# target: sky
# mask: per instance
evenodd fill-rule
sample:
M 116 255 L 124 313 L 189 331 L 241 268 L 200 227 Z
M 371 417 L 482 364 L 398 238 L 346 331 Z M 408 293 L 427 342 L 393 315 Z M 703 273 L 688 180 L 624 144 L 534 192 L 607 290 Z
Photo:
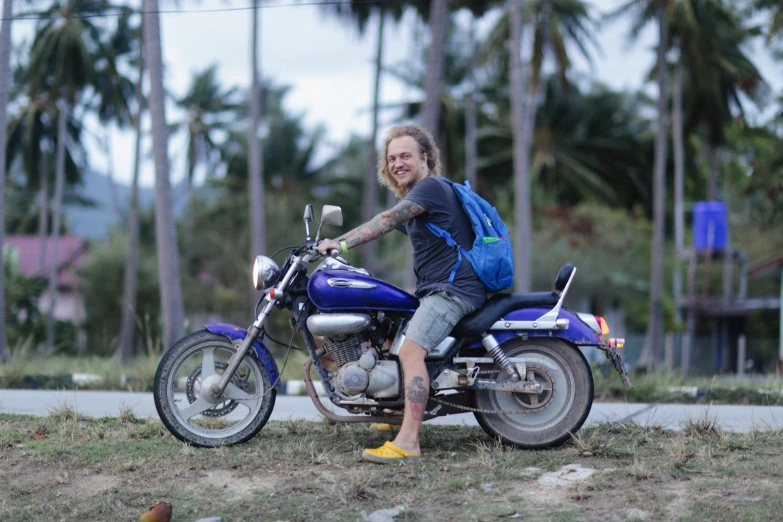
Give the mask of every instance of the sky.
M 286 105 L 289 111 L 302 115 L 306 127 L 325 126 L 327 142 L 318 155 L 324 159 L 353 134 L 368 136 L 370 132 L 375 49 L 377 22 L 371 21 L 361 36 L 353 25 L 326 13 L 317 5 L 293 5 L 301 0 L 278 0 L 259 10 L 261 27 L 260 60 L 263 76 L 276 84 L 291 86 Z M 176 97 L 185 94 L 193 74 L 217 63 L 218 78 L 224 86 L 247 87 L 250 81 L 250 42 L 253 11 L 242 9 L 252 4 L 250 0 L 180 0 L 178 4 L 164 0 L 159 0 L 162 11 L 180 9 L 194 12 L 160 13 L 163 58 L 166 69 L 165 85 Z M 628 23 L 619 21 L 604 23 L 596 35 L 601 48 L 591 66 L 574 52 L 571 57 L 576 71 L 617 89 L 635 90 L 643 87 L 656 94 L 652 84 L 644 85 L 644 78 L 654 62 L 655 29 L 651 24 L 635 44 L 630 44 L 627 38 Z M 398 25 L 387 24 L 384 36 L 386 64 L 403 65 L 414 53 L 415 15 L 408 13 Z M 112 138 L 115 179 L 129 184 L 133 161 L 133 137 L 127 132 L 113 131 Z M 751 54 L 775 93 L 783 92 L 783 71 L 759 45 Z M 381 103 L 391 103 L 422 95 L 386 74 L 382 82 Z M 172 138 L 169 147 L 172 162 L 171 177 L 174 184 L 184 176 L 185 139 L 180 135 Z M 100 171 L 106 171 L 108 161 L 97 146 L 89 145 L 90 167 Z M 16 43 L 29 35 L 35 26 L 33 21 L 19 21 L 13 28 Z M 154 168 L 149 160 L 142 165 L 141 184 L 151 186 L 154 182 Z M 597 15 L 618 5 L 620 0 L 592 0 Z M 169 106 L 166 113 L 169 123 L 183 116 Z M 489 14 L 480 24 L 479 31 L 493 24 Z M 389 120 L 390 115 L 381 122 L 381 132 L 396 122 Z M 457 15 L 459 20 L 468 20 L 464 13 Z

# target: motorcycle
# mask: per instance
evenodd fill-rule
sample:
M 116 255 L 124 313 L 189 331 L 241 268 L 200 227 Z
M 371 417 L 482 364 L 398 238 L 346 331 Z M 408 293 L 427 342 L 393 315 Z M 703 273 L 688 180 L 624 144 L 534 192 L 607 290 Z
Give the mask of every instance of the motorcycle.
M 266 322 L 275 308 L 290 310 L 293 334 L 300 330 L 309 353 L 302 371 L 307 391 L 319 412 L 332 421 L 345 423 L 374 422 L 401 424 L 404 406 L 404 382 L 398 357 L 408 323 L 419 304 L 414 296 L 372 276 L 367 270 L 352 266 L 333 251 L 326 257 L 316 250 L 323 224 L 342 226 L 341 207 L 324 205 L 314 241 L 309 228 L 314 221 L 313 205 L 306 206 L 304 215 L 306 239 L 303 245 L 293 247 L 281 269 L 271 257 L 257 256 L 252 273 L 253 286 L 264 293 L 256 308 L 257 318 L 247 330 L 228 324 L 211 324 L 179 340 L 162 356 L 154 380 L 154 403 L 162 422 L 175 437 L 193 446 L 214 447 L 244 443 L 256 435 L 269 419 L 281 381 L 277 363 L 264 343 Z M 573 312 L 562 306 L 577 271 L 572 264 L 564 264 L 557 275 L 551 292 L 493 294 L 482 307 L 461 320 L 444 341 L 425 357 L 431 390 L 424 420 L 446 415 L 472 412 L 482 428 L 493 438 L 520 448 L 547 448 L 560 445 L 580 429 L 591 409 L 593 397 L 592 372 L 580 348 L 591 346 L 604 350 L 627 388 L 632 387 L 616 349 L 624 346 L 623 338 L 602 339 L 610 331 L 603 317 Z M 350 414 L 338 414 L 323 405 L 310 375 L 313 365 L 330 402 Z M 328 370 L 321 358 L 326 355 L 335 363 Z M 319 263 L 308 276 L 309 265 Z

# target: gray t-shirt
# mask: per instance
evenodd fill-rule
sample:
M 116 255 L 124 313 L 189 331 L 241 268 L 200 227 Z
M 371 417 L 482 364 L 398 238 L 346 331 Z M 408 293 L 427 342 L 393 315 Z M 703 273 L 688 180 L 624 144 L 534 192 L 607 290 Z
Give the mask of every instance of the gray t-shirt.
M 437 291 L 443 291 L 461 298 L 477 307 L 481 307 L 486 299 L 486 289 L 475 273 L 469 261 L 464 255 L 453 283 L 447 282 L 458 258 L 457 251 L 447 245 L 445 240 L 433 234 L 424 223 L 428 221 L 449 232 L 454 240 L 467 251 L 471 249 L 475 236 L 470 223 L 454 190 L 442 177 L 432 175 L 418 182 L 404 198 L 425 207 L 426 212 L 405 223 L 405 228 L 413 246 L 414 256 L 414 269 L 417 279 L 416 297 L 422 298 Z

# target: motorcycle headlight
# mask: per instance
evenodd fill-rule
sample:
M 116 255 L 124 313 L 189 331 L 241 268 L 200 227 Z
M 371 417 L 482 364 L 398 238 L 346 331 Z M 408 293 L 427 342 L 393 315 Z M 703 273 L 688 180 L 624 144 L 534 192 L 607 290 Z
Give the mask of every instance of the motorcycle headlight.
M 258 255 L 255 260 L 252 272 L 252 277 L 253 285 L 256 290 L 265 290 L 271 286 L 277 278 L 280 270 L 279 267 L 275 261 L 267 256 Z

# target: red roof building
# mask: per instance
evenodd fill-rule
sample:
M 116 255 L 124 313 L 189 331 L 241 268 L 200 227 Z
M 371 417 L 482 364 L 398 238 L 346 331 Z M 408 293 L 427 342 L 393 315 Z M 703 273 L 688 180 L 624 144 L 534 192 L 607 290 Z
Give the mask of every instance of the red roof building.
M 54 314 L 57 319 L 71 321 L 75 324 L 81 324 L 85 316 L 84 300 L 79 291 L 80 282 L 76 273 L 86 259 L 86 242 L 84 238 L 71 236 L 59 237 L 56 244 L 57 292 Z M 23 275 L 28 277 L 39 276 L 48 279 L 55 245 L 54 239 L 48 236 L 43 244 L 38 236 L 5 236 L 4 250 L 10 264 Z M 51 306 L 52 298 L 46 290 L 40 297 L 38 304 L 41 311 L 48 311 Z M 41 269 L 41 249 L 45 250 L 43 269 Z
M 4 243 L 21 274 L 28 277 L 39 275 L 48 279 L 55 243 L 53 237 L 47 237 L 43 244 L 39 236 L 26 235 L 24 236 L 6 236 Z M 75 272 L 83 264 L 86 254 L 86 242 L 84 238 L 72 236 L 59 237 L 57 244 L 57 258 L 56 262 L 58 269 L 57 284 L 59 289 L 71 289 L 77 281 Z M 44 252 L 44 265 L 42 271 L 40 261 L 42 248 Z

